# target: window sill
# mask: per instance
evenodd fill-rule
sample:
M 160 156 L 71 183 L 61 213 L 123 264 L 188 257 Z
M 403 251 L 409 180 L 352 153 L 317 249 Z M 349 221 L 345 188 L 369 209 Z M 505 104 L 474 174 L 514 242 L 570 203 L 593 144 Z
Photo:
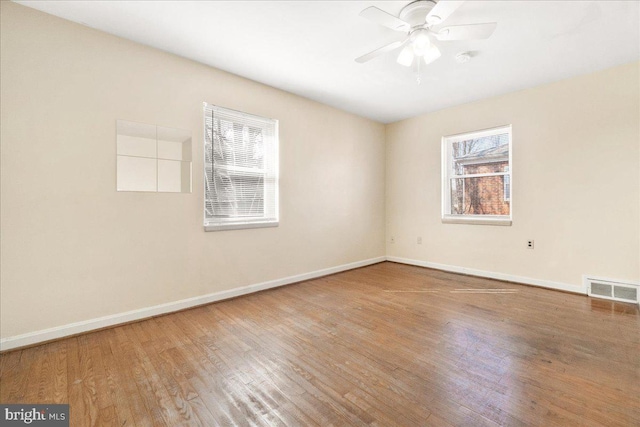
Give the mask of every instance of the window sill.
M 442 223 L 457 224 L 489 225 L 506 226 L 512 226 L 512 221 L 509 217 L 493 216 L 442 216 Z
M 230 223 L 208 224 L 204 224 L 204 232 L 229 230 L 250 229 L 256 228 L 279 227 L 279 221 L 266 221 L 264 222 L 238 222 Z

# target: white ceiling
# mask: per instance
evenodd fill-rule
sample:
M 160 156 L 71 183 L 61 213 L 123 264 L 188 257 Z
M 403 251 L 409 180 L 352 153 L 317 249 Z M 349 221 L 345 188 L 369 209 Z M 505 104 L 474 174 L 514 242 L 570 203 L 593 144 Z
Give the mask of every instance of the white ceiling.
M 24 5 L 122 37 L 169 52 L 378 121 L 387 123 L 452 106 L 598 70 L 640 59 L 640 2 L 633 1 L 467 1 L 443 25 L 489 22 L 498 22 L 498 28 L 488 40 L 461 42 L 437 42 L 443 54 L 439 60 L 423 68 L 422 83 L 418 85 L 413 71 L 395 63 L 397 51 L 359 65 L 353 59 L 383 45 L 403 38 L 403 34 L 384 28 L 358 16 L 361 10 L 372 5 L 396 15 L 408 1 L 50 1 L 17 1 Z M 471 62 L 457 65 L 452 56 L 462 51 L 475 51 Z

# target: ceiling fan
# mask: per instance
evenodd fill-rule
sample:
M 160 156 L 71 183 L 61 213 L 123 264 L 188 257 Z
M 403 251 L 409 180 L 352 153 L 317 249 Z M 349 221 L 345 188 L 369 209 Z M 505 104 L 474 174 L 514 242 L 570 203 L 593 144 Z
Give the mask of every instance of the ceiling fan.
M 491 36 L 497 26 L 496 22 L 449 26 L 437 29 L 433 28 L 443 23 L 456 9 L 458 9 L 465 1 L 431 0 L 416 0 L 406 5 L 401 11 L 398 18 L 374 6 L 364 9 L 359 15 L 381 25 L 396 31 L 406 33 L 404 40 L 394 42 L 356 58 L 356 62 L 363 63 L 383 54 L 402 47 L 396 61 L 403 66 L 410 67 L 413 63 L 415 58 L 422 59 L 427 65 L 440 57 L 441 53 L 437 46 L 433 43 L 434 39 L 438 41 L 449 41 L 485 39 Z

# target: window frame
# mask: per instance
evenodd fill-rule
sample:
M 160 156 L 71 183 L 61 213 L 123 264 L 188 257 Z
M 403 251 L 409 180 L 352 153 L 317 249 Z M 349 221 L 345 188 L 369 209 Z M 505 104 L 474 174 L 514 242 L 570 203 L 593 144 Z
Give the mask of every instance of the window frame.
M 513 194 L 513 175 L 512 144 L 513 138 L 512 125 L 504 125 L 497 127 L 475 131 L 461 133 L 442 137 L 441 144 L 441 219 L 442 223 L 461 224 L 473 224 L 496 225 L 508 226 L 512 225 L 513 211 L 512 192 Z M 509 215 L 461 215 L 451 214 L 451 180 L 455 178 L 479 178 L 484 176 L 509 176 L 510 191 L 509 198 Z M 490 136 L 497 135 L 506 133 L 509 135 L 508 171 L 504 172 L 457 175 L 451 172 L 450 165 L 453 163 L 449 161 L 451 154 L 451 148 L 453 143 Z
M 203 102 L 203 164 L 204 182 L 203 188 L 204 202 L 203 207 L 204 231 L 216 231 L 274 227 L 279 227 L 279 120 L 255 115 Z M 208 161 L 207 146 L 207 113 L 219 111 L 227 115 L 236 116 L 239 120 L 246 119 L 264 123 L 262 127 L 264 134 L 273 134 L 271 144 L 273 148 L 273 171 L 270 176 L 266 164 L 261 175 L 254 170 L 240 166 L 220 165 L 221 168 L 239 175 L 248 176 L 262 176 L 265 190 L 269 180 L 273 181 L 273 215 L 269 215 L 265 212 L 262 216 L 242 216 L 211 218 L 207 216 L 207 204 L 208 200 L 207 189 L 209 182 L 208 174 L 213 172 L 215 166 L 213 156 Z M 266 191 L 263 191 L 263 202 L 266 211 Z M 213 127 L 212 129 L 212 145 L 213 143 Z
M 511 165 L 507 166 L 508 170 L 509 173 L 504 175 L 503 178 L 503 201 L 511 203 L 511 181 L 510 166 Z

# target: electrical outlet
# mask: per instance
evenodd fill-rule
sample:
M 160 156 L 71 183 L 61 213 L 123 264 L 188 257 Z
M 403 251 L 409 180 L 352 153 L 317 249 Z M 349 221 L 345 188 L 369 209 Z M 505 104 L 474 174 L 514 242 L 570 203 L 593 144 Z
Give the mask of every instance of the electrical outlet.
M 391 244 L 394 244 L 395 242 L 395 237 L 393 236 L 391 236 L 390 241 Z
M 422 238 L 423 237 L 419 236 L 417 238 L 417 244 L 422 244 Z
M 527 248 L 530 249 L 534 249 L 534 240 L 528 240 L 527 243 Z

